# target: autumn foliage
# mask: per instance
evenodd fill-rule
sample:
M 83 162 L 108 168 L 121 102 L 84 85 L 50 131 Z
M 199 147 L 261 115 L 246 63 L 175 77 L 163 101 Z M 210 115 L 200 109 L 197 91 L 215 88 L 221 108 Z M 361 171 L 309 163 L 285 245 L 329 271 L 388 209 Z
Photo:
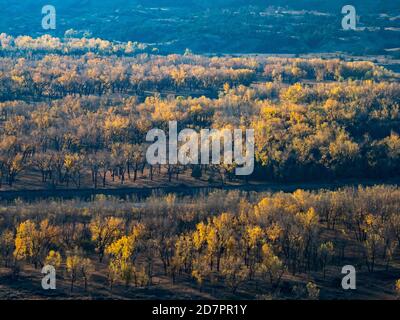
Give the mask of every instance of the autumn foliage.
M 215 288 L 224 283 L 226 294 L 240 295 L 247 291 L 256 296 L 302 295 L 303 298 L 317 298 L 325 292 L 325 279 L 340 273 L 341 266 L 351 263 L 370 275 L 388 270 L 396 275 L 400 233 L 399 205 L 399 189 L 394 187 L 378 187 L 312 192 L 298 190 L 292 193 L 261 194 L 217 191 L 206 196 L 178 198 L 171 196 L 149 198 L 138 208 L 133 202 L 101 197 L 92 202 L 65 201 L 46 204 L 39 202 L 30 205 L 20 202 L 8 209 L 11 214 L 14 210 L 24 214 L 11 215 L 2 210 L 0 216 L 0 251 L 3 264 L 16 274 L 30 265 L 38 268 L 48 263 L 63 271 L 62 275 L 69 284 L 69 291 L 74 292 L 77 285 L 89 291 L 93 273 L 100 274 L 108 280 L 106 285 L 112 293 L 118 287 L 150 287 L 168 283 L 184 285 L 191 281 L 197 284 L 200 291 L 211 291 L 219 297 L 225 290 Z M 315 281 L 303 287 L 299 281 L 305 277 Z M 289 285 L 292 295 L 284 290 Z

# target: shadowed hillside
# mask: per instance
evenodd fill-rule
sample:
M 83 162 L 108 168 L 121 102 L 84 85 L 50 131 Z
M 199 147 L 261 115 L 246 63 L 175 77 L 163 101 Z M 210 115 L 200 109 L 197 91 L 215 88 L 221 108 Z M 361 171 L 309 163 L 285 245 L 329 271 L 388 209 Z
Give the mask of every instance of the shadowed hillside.
M 328 1 L 291 1 L 287 0 L 259 1 L 225 0 L 209 1 L 182 0 L 132 1 L 78 1 L 74 0 L 56 1 L 50 3 L 57 8 L 57 29 L 50 32 L 54 36 L 62 37 L 67 30 L 73 29 L 76 34 L 112 40 L 145 42 L 155 44 L 164 52 L 174 52 L 181 53 L 187 48 L 197 53 L 288 53 L 333 52 L 340 51 L 353 54 L 380 54 L 387 53 L 398 55 L 397 49 L 400 45 L 400 1 L 352 1 L 359 17 L 358 31 L 345 31 L 341 30 L 342 7 L 348 3 L 342 0 Z M 0 16 L 0 31 L 13 35 L 28 34 L 36 37 L 49 32 L 41 28 L 41 8 L 49 2 L 29 0 L 10 4 L 9 1 L 0 1 L 2 9 Z

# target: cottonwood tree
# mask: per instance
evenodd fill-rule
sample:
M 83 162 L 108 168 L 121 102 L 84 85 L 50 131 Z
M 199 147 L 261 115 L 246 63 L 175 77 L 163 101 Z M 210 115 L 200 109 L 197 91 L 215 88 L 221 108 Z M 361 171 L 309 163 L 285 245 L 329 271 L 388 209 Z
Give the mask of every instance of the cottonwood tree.
M 62 262 L 62 258 L 60 253 L 56 251 L 52 250 L 50 250 L 45 260 L 45 264 L 53 266 L 55 268 L 61 267 L 60 266 Z
M 91 220 L 89 227 L 91 234 L 91 238 L 94 242 L 96 247 L 96 251 L 99 256 L 99 261 L 102 262 L 106 248 L 123 233 L 124 223 L 122 219 L 114 217 L 109 217 L 103 218 L 99 216 Z
M 83 258 L 80 264 L 80 275 L 82 278 L 84 282 L 84 289 L 86 292 L 88 288 L 88 284 L 91 278 L 91 277 L 95 270 L 93 263 L 90 258 Z
M 50 247 L 53 245 L 57 244 L 60 231 L 59 227 L 51 225 L 47 219 L 46 219 L 37 224 L 29 219 L 21 223 L 17 228 L 15 240 L 15 249 L 13 254 L 16 260 L 21 260 L 25 259 L 33 263 L 36 269 L 40 265 L 42 265 Z
M 110 288 L 112 288 L 115 279 L 115 275 L 117 275 L 124 281 L 126 286 L 128 286 L 134 276 L 135 278 L 135 283 L 137 283 L 137 279 L 135 263 L 135 254 L 137 249 L 139 245 L 139 241 L 143 234 L 144 230 L 144 226 L 140 224 L 133 226 L 132 233 L 128 236 L 123 236 L 119 239 L 113 242 L 106 247 L 105 253 L 110 256 L 109 268 L 111 277 L 109 278 L 110 284 Z
M 264 280 L 268 278 L 268 280 L 273 290 L 276 290 L 279 286 L 280 282 L 285 271 L 285 267 L 283 263 L 279 258 L 279 257 L 275 255 L 270 245 L 265 243 L 262 247 L 262 252 L 261 261 L 258 263 L 257 268 L 261 275 Z
M 221 260 L 221 274 L 224 280 L 227 285 L 231 290 L 233 294 L 237 291 L 238 287 L 248 279 L 250 271 L 247 266 L 243 263 L 243 259 L 239 257 L 235 256 L 229 256 Z
M 66 263 L 66 267 L 67 277 L 69 278 L 70 282 L 70 292 L 72 293 L 73 291 L 75 282 L 78 280 L 80 273 L 82 267 L 83 259 L 80 255 L 75 252 L 74 252 L 67 254 Z

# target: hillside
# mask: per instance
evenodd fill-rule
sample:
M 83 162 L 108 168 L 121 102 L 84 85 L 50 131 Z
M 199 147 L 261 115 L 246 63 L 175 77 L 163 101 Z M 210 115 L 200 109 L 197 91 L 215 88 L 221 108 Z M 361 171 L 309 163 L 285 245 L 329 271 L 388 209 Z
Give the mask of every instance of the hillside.
M 400 47 L 400 8 L 399 1 L 353 1 L 359 20 L 356 31 L 342 31 L 341 26 L 341 9 L 347 2 L 342 0 L 328 1 L 299 1 L 275 0 L 266 2 L 257 0 L 247 1 L 237 0 L 221 1 L 191 1 L 169 0 L 147 1 L 142 0 L 128 1 L 87 1 L 66 0 L 51 2 L 57 9 L 57 30 L 50 30 L 51 35 L 61 37 L 66 33 L 97 37 L 110 40 L 129 41 L 138 41 L 155 45 L 165 53 L 183 53 L 186 47 L 197 53 L 279 53 L 342 52 L 353 54 L 385 54 L 400 55 L 396 49 Z M 13 35 L 28 34 L 32 36 L 39 36 L 50 32 L 41 28 L 41 9 L 48 1 L 29 1 L 11 3 L 7 1 L 0 1 L 2 9 L 0 16 L 0 31 Z

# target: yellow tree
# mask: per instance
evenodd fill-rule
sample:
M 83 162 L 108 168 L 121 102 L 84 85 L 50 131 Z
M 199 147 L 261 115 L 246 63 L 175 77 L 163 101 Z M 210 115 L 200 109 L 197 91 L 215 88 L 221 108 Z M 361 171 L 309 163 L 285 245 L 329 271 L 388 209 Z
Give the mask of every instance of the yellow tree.
M 258 265 L 258 269 L 260 272 L 264 280 L 267 276 L 271 285 L 274 290 L 278 287 L 281 279 L 284 273 L 285 269 L 283 262 L 275 255 L 270 245 L 265 243 L 262 247 L 262 256 L 261 261 Z
M 395 291 L 398 298 L 400 298 L 400 279 L 398 279 L 397 281 L 396 279 L 395 286 Z
M 54 268 L 58 268 L 61 264 L 62 262 L 62 258 L 60 253 L 56 251 L 52 250 L 50 250 L 45 260 L 45 264 L 53 266 Z
M 260 226 L 246 226 L 243 238 L 244 246 L 245 250 L 244 255 L 246 264 L 249 268 L 249 274 L 251 278 L 254 274 L 257 260 L 260 255 L 261 246 L 265 241 L 264 232 Z
M 96 246 L 96 250 L 99 255 L 99 261 L 102 262 L 104 256 L 105 248 L 109 245 L 116 239 L 121 235 L 124 225 L 123 220 L 119 218 L 114 217 L 100 218 L 102 217 L 97 217 L 92 220 L 89 227 L 91 232 L 92 237 L 92 241 L 94 241 Z
M 373 272 L 375 267 L 377 256 L 380 249 L 384 246 L 383 229 L 382 223 L 379 217 L 375 216 L 371 214 L 367 214 L 365 218 L 364 226 L 362 228 L 366 235 L 365 239 L 362 243 L 364 248 L 364 254 L 368 271 Z
M 111 277 L 110 278 L 110 287 L 112 288 L 113 283 L 114 279 L 114 275 L 118 275 L 125 283 L 127 287 L 135 274 L 135 267 L 134 263 L 135 259 L 135 252 L 138 247 L 140 238 L 144 235 L 144 227 L 142 224 L 138 224 L 133 227 L 132 233 L 128 236 L 123 236 L 106 247 L 105 253 L 109 255 L 110 259 L 109 268 Z
M 221 260 L 221 269 L 220 273 L 224 278 L 226 283 L 231 289 L 234 294 L 240 285 L 248 279 L 250 270 L 248 268 L 244 263 L 243 259 L 237 256 L 231 255 Z
M 66 260 L 66 268 L 67 274 L 70 280 L 70 291 L 73 292 L 74 285 L 79 276 L 79 273 L 81 269 L 82 265 L 83 259 L 80 255 L 75 252 L 74 253 L 68 254 Z
M 25 259 L 28 260 L 34 264 L 36 269 L 40 263 L 41 266 L 50 246 L 56 244 L 60 232 L 58 227 L 50 225 L 48 219 L 41 221 L 38 227 L 33 221 L 29 220 L 22 223 L 18 226 L 15 241 L 15 245 L 14 256 L 16 260 L 21 260 Z
M 172 266 L 171 270 L 173 281 L 175 280 L 175 273 L 183 271 L 188 272 L 192 269 L 192 264 L 193 258 L 195 251 L 194 247 L 193 239 L 191 234 L 182 234 L 177 238 L 175 245 L 175 249 L 171 264 Z
M 202 287 L 204 282 L 204 281 L 212 275 L 212 272 L 206 257 L 200 256 L 198 256 L 193 259 L 192 264 L 193 267 L 191 275 L 196 280 L 200 287 L 200 291 Z

